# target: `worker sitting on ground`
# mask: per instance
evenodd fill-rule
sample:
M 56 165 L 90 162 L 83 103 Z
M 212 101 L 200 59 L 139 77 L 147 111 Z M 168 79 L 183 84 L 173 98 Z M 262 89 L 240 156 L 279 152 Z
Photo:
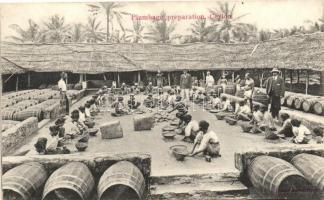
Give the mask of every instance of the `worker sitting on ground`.
M 188 105 L 187 105 L 182 101 L 180 100 L 182 99 L 181 96 L 177 96 L 176 99 L 175 105 L 172 110 L 169 111 L 169 113 L 170 113 L 176 110 L 179 111 L 176 113 L 176 117 L 179 119 L 179 123 L 178 127 L 180 128 L 183 124 L 184 120 L 183 118 L 188 112 Z
M 85 107 L 83 106 L 81 106 L 78 108 L 79 112 L 79 121 L 82 123 L 84 123 L 86 119 L 85 111 Z
M 141 104 L 141 103 L 136 101 L 135 99 L 135 95 L 134 94 L 130 94 L 130 99 L 128 101 L 128 108 L 131 110 L 136 110 Z
M 116 117 L 119 116 L 126 115 L 128 113 L 126 109 L 126 107 L 123 101 L 124 99 L 124 98 L 120 96 L 121 97 L 118 97 L 117 101 L 114 102 L 111 106 L 111 107 L 115 109 L 115 112 L 112 112 L 111 115 Z
M 153 86 L 152 82 L 149 82 L 149 83 L 146 87 L 145 93 L 148 94 L 152 93 L 153 91 Z
M 176 103 L 176 97 L 177 97 L 175 93 L 175 90 L 173 89 L 171 89 L 169 93 L 170 93 L 168 99 L 168 104 L 172 107 L 174 107 Z
M 266 111 L 266 109 L 262 109 L 264 110 L 264 112 L 262 112 L 261 111 L 260 105 L 256 104 L 257 105 L 254 105 L 253 109 L 252 120 L 250 122 L 251 124 L 260 125 L 260 124 L 264 119 L 264 113 Z
M 92 113 L 96 113 L 100 112 L 100 110 L 98 106 L 99 102 L 98 104 L 98 97 L 97 95 L 93 95 L 92 97 L 93 98 L 89 100 L 90 104 L 90 112 Z
M 135 94 L 139 94 L 140 92 L 140 90 L 138 86 L 138 83 L 135 83 L 134 86 L 133 86 L 131 91 Z
M 154 102 L 153 95 L 151 94 L 147 94 L 149 95 L 145 98 L 143 103 L 145 107 L 150 108 L 155 108 L 155 106 L 156 106 Z
M 263 121 L 261 122 L 259 126 L 262 131 L 265 131 L 265 127 L 269 127 L 269 129 L 273 131 L 274 130 L 276 130 L 274 120 L 270 112 L 267 107 L 263 106 L 261 108 L 261 112 L 264 113 Z
M 221 100 L 220 110 L 217 111 L 220 112 L 233 112 L 233 110 L 234 110 L 232 105 L 230 101 L 227 97 L 223 96 L 222 95 Z
M 280 116 L 280 117 L 282 120 L 283 124 L 282 126 L 279 130 L 277 134 L 280 137 L 291 137 L 293 136 L 291 120 L 289 114 L 285 113 L 282 113 Z
M 196 95 L 197 88 L 193 87 L 189 92 L 189 100 L 194 101 L 195 93 Z
M 293 143 L 300 144 L 306 144 L 311 140 L 312 134 L 311 136 L 311 131 L 305 126 L 301 124 L 301 121 L 296 119 L 293 119 L 291 120 L 292 128 L 294 136 L 292 140 Z
M 213 95 L 211 99 L 211 104 L 213 109 L 220 109 L 221 105 L 221 101 L 217 93 L 213 93 Z
M 51 130 L 50 134 L 51 136 L 47 139 L 46 146 L 45 154 L 67 154 L 71 152 L 65 147 L 63 140 L 63 138 L 59 138 L 58 131 L 52 132 Z
M 121 94 L 124 95 L 128 93 L 126 92 L 128 92 L 126 83 L 123 82 L 120 88 L 121 90 Z
M 184 122 L 186 125 L 184 130 L 185 136 L 183 140 L 184 141 L 192 143 L 195 139 L 199 131 L 199 125 L 198 121 L 194 120 L 193 120 L 191 115 L 188 114 L 184 116 Z
M 85 110 L 84 114 L 85 112 L 85 117 L 87 118 L 91 118 L 92 116 L 91 115 L 90 108 L 91 106 L 89 102 L 88 101 L 86 102 L 84 108 L 85 106 Z
M 163 109 L 168 107 L 169 105 L 168 99 L 169 97 L 169 91 L 164 91 L 161 97 L 161 106 Z
M 246 98 L 245 100 L 239 102 L 239 107 L 240 108 L 236 109 L 235 113 L 237 117 L 237 119 L 245 121 L 250 121 L 252 119 L 252 115 L 250 107 L 247 103 L 247 102 Z
M 315 141 L 317 144 L 321 144 L 324 143 L 323 136 L 323 128 L 321 127 L 315 127 L 313 130 L 313 132 L 315 136 Z
M 208 132 L 209 124 L 207 121 L 203 120 L 199 122 L 199 132 L 195 139 L 193 148 L 190 155 L 188 156 L 194 156 L 200 153 L 202 153 L 206 156 L 216 157 L 221 156 L 219 152 L 220 152 L 220 144 L 217 136 L 215 132 L 210 130 Z M 196 145 L 199 145 L 198 149 L 196 150 Z

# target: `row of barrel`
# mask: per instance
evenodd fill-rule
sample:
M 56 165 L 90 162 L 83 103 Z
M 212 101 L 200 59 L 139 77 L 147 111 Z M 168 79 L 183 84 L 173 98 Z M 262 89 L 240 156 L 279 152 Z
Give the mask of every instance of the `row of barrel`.
M 253 186 L 264 194 L 269 194 L 284 199 L 320 199 L 324 198 L 324 158 L 319 156 L 304 153 L 294 156 L 290 162 L 274 157 L 268 156 L 259 156 L 252 160 L 251 164 L 248 167 L 248 172 L 247 170 L 248 177 Z
M 57 103 L 57 99 L 50 99 L 40 103 L 39 104 L 37 100 L 24 100 L 13 106 L 7 107 L 2 109 L 2 119 L 5 120 L 9 120 L 22 121 L 30 117 L 36 117 L 40 122 L 43 118 L 43 113 L 45 109 L 54 104 Z
M 84 164 L 80 162 L 71 162 L 62 166 L 56 170 L 49 176 L 48 172 L 44 166 L 37 162 L 32 162 L 23 164 L 9 170 L 2 177 L 2 181 L 4 200 L 21 199 L 25 200 L 36 199 L 48 200 L 57 199 L 82 200 L 93 199 L 105 200 L 112 199 L 120 200 L 124 199 L 137 200 L 144 199 L 146 183 L 143 175 L 139 169 L 133 164 L 127 161 L 120 161 L 108 168 L 101 176 L 97 184 L 95 179 L 88 167 Z M 95 185 L 97 185 L 97 193 L 94 192 Z
M 282 99 L 281 104 L 288 107 L 306 112 L 313 113 L 319 115 L 323 115 L 324 113 L 324 97 L 318 96 L 309 95 L 294 93 L 290 92 L 286 92 L 285 97 Z

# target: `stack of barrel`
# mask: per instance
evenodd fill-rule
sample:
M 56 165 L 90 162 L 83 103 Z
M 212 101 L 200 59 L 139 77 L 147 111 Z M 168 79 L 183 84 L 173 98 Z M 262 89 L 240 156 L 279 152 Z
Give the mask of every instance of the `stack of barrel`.
M 324 97 L 318 96 L 309 95 L 294 93 L 290 92 L 286 92 L 285 97 L 282 99 L 281 104 L 294 109 L 312 113 L 319 115 L 323 115 L 324 113 Z
M 249 179 L 253 186 L 264 194 L 272 195 L 280 198 L 281 199 L 316 199 L 320 196 L 324 197 L 324 180 L 323 176 L 324 170 L 324 158 L 319 156 L 302 153 L 292 158 L 291 163 L 279 158 L 268 156 L 259 156 L 252 160 L 251 164 L 248 166 L 247 173 Z
M 146 185 L 144 177 L 141 171 L 133 164 L 127 161 L 120 161 L 108 168 L 102 175 L 96 185 L 94 177 L 86 164 L 79 162 L 71 162 L 64 165 L 56 170 L 49 176 L 45 166 L 37 162 L 26 163 L 13 168 L 6 172 L 2 178 L 3 184 L 4 200 L 21 199 L 42 199 L 44 200 L 59 199 L 80 200 L 91 199 L 105 200 L 112 199 L 120 200 L 125 199 L 140 200 L 145 198 Z M 97 194 L 94 194 L 94 189 L 97 184 Z

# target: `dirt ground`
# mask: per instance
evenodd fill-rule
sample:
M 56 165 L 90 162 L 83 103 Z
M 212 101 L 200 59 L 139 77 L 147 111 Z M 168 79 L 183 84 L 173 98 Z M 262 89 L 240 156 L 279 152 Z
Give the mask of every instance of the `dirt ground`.
M 241 128 L 237 125 L 233 126 L 228 125 L 225 121 L 220 121 L 212 114 L 195 105 L 191 104 L 190 112 L 195 120 L 200 120 L 204 119 L 210 123 L 210 128 L 216 132 L 219 138 L 221 146 L 221 158 L 213 158 L 211 162 L 206 162 L 203 156 L 188 157 L 182 162 L 176 160 L 169 150 L 170 147 L 177 144 L 187 145 L 190 152 L 193 145 L 182 141 L 183 136 L 176 136 L 174 140 L 164 140 L 161 134 L 161 130 L 163 126 L 168 125 L 169 122 L 157 123 L 153 129 L 149 131 L 134 132 L 133 119 L 134 115 L 129 115 L 121 117 L 112 117 L 109 112 L 101 112 L 96 117 L 96 128 L 106 121 L 115 120 L 119 120 L 122 126 L 124 137 L 119 139 L 102 140 L 99 132 L 96 137 L 90 137 L 89 141 L 89 145 L 85 152 L 81 153 L 102 152 L 120 153 L 129 152 L 146 152 L 152 156 L 152 176 L 163 176 L 168 175 L 213 173 L 232 172 L 238 172 L 234 166 L 234 151 L 252 147 L 262 147 L 266 145 L 277 145 L 265 140 L 263 135 L 256 135 L 242 132 Z M 48 128 L 55 122 L 52 121 L 39 130 L 24 146 L 17 150 L 17 153 L 27 149 L 33 149 L 27 154 L 32 154 L 36 153 L 33 146 L 38 137 L 49 137 L 49 132 Z M 79 107 L 90 97 L 88 95 L 72 106 L 72 110 Z M 74 152 L 76 152 L 73 142 L 67 146 Z M 136 100 L 142 100 L 144 96 L 139 96 Z M 275 143 L 282 143 L 287 141 L 281 140 Z

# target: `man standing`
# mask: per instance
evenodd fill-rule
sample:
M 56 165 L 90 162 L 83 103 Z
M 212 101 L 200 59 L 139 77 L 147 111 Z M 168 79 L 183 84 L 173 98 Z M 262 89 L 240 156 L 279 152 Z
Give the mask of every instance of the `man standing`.
M 249 104 L 251 110 L 253 110 L 253 106 L 252 97 L 254 89 L 254 80 L 251 78 L 249 73 L 246 73 L 245 75 L 245 79 L 244 94 L 244 98 L 248 100 Z
M 279 116 L 279 112 L 281 108 L 281 99 L 284 95 L 285 91 L 285 85 L 284 81 L 279 75 L 280 71 L 276 68 L 275 68 L 270 72 L 272 73 L 272 77 L 269 77 L 266 82 L 266 92 L 270 99 L 270 105 L 271 103 L 270 111 L 273 118 L 277 117 L 278 120 Z
M 62 111 L 62 113 L 64 109 L 65 111 L 65 115 L 68 115 L 69 113 L 69 102 L 66 94 L 67 90 L 67 86 L 65 80 L 67 78 L 67 74 L 64 72 L 61 73 L 61 78 L 58 82 L 58 86 L 60 93 L 60 102 Z
M 161 74 L 160 70 L 159 68 L 157 75 L 156 76 L 157 86 L 158 88 L 162 88 L 163 86 L 163 81 L 162 72 Z
M 184 100 L 189 101 L 189 92 L 192 87 L 192 80 L 191 75 L 187 73 L 187 70 L 184 70 L 182 76 L 181 74 L 180 80 L 181 96 L 182 96 Z
M 210 73 L 210 71 L 207 71 L 206 80 L 206 90 L 207 92 L 212 89 L 213 86 L 215 81 L 214 78 Z

